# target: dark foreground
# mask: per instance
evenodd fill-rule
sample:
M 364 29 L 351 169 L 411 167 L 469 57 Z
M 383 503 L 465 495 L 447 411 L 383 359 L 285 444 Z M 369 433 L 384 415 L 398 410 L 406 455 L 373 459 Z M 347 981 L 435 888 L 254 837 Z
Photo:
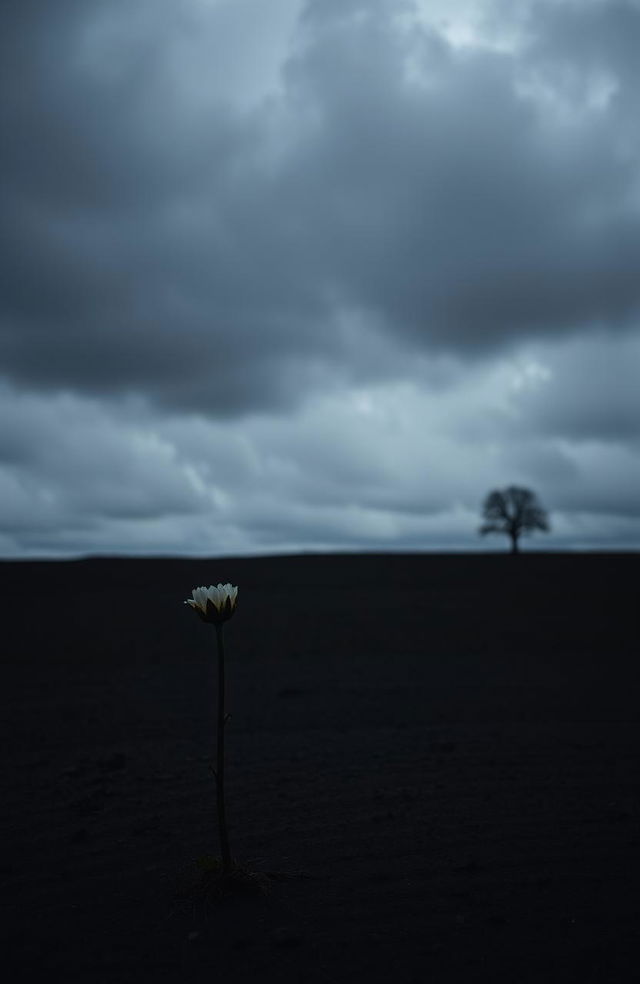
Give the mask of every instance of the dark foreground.
M 85 982 L 424 982 L 628 982 L 640 980 L 640 764 L 638 633 L 632 614 L 640 572 L 639 556 L 352 556 L 220 561 L 102 561 L 0 565 L 0 589 L 4 604 L 2 672 L 4 777 L 1 872 L 3 893 L 1 965 L 7 980 Z M 181 604 L 194 585 L 228 579 L 240 586 L 238 613 L 228 627 L 228 804 L 233 852 L 256 869 L 284 872 L 267 896 L 234 896 L 201 911 L 175 897 L 193 858 L 216 849 L 214 789 L 208 766 L 214 748 L 215 668 L 212 630 Z

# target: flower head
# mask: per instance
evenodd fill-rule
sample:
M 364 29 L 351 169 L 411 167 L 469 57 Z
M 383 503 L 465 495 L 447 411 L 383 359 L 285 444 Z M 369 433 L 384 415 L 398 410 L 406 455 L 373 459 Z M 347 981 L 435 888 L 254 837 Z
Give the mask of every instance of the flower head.
M 207 587 L 202 586 L 192 589 L 192 598 L 185 601 L 204 621 L 215 624 L 220 624 L 229 619 L 234 613 L 236 608 L 238 588 L 229 583 L 214 585 Z

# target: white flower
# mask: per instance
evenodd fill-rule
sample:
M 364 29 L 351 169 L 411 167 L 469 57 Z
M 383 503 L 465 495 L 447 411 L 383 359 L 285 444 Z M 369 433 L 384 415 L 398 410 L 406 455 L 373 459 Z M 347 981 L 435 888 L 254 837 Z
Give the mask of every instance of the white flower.
M 228 583 L 224 584 L 220 583 L 216 586 L 212 585 L 208 587 L 203 586 L 192 589 L 192 599 L 188 599 L 184 602 L 195 610 L 198 615 L 205 621 L 216 624 L 220 624 L 230 618 L 236 611 L 238 588 Z

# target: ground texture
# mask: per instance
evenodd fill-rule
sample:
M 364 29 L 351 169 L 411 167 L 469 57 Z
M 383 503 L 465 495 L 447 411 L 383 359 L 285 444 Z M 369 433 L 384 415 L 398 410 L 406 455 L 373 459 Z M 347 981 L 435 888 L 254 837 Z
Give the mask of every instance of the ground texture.
M 640 681 L 636 601 L 640 571 L 637 555 L 343 556 L 216 561 L 132 560 L 0 564 L 0 585 L 4 611 L 3 679 L 2 956 L 12 982 L 59 980 L 67 982 L 394 982 L 628 982 L 640 980 Z M 220 580 L 239 584 L 239 610 L 227 628 L 228 665 L 227 792 L 232 852 L 255 871 L 278 873 L 268 894 L 236 895 L 200 906 L 181 896 L 197 857 L 217 851 L 214 784 L 209 769 L 215 741 L 215 656 L 213 631 L 182 604 L 192 587 Z

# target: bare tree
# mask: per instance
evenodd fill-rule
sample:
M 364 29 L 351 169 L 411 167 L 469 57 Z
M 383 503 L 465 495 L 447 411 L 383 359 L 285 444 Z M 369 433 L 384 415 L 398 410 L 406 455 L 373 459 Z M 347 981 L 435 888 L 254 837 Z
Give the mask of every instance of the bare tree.
M 547 513 L 538 501 L 536 495 L 528 489 L 511 486 L 503 490 L 494 490 L 487 495 L 483 507 L 483 516 L 485 520 L 479 531 L 483 535 L 489 533 L 505 533 L 511 538 L 511 553 L 519 553 L 518 543 L 520 536 L 536 530 L 549 531 L 550 527 Z

